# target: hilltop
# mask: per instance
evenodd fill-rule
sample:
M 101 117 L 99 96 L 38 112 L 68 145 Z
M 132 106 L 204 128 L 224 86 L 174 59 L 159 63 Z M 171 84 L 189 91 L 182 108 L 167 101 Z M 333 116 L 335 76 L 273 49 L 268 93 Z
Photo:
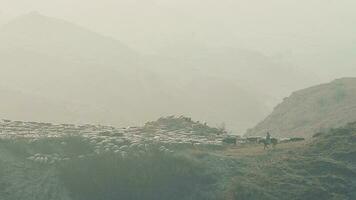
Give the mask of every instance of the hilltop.
M 97 33 L 76 24 L 63 20 L 46 16 L 36 12 L 32 12 L 13 19 L 0 28 L 0 41 L 3 44 L 0 49 L 4 51 L 13 49 L 24 50 L 18 53 L 22 57 L 24 53 L 36 53 L 48 57 L 55 57 L 67 60 L 75 59 L 78 62 L 86 62 L 90 61 L 94 64 L 103 64 L 114 61 L 116 62 L 121 61 L 116 65 L 131 65 L 138 56 L 136 52 L 123 43 L 117 40 Z M 54 68 L 54 66 L 47 66 L 50 68 Z M 35 63 L 28 63 L 33 65 Z
M 263 136 L 268 131 L 277 137 L 293 137 L 297 136 L 304 137 L 311 137 L 316 132 L 329 129 L 329 128 L 342 126 L 350 122 L 356 121 L 356 78 L 342 78 L 329 83 L 316 86 L 295 92 L 289 97 L 284 99 L 282 103 L 278 105 L 270 115 L 255 127 L 247 131 L 247 135 L 258 135 Z
M 194 121 L 189 117 L 179 116 L 181 117 L 169 116 L 167 117 L 162 117 L 155 121 L 149 122 L 147 122 L 143 128 L 144 131 L 151 132 L 161 132 L 163 131 L 177 133 L 185 133 L 191 135 L 197 135 L 214 136 L 226 134 L 226 131 L 223 126 L 219 128 L 215 127 L 211 127 L 206 124 L 208 123 L 203 123 L 198 121 Z

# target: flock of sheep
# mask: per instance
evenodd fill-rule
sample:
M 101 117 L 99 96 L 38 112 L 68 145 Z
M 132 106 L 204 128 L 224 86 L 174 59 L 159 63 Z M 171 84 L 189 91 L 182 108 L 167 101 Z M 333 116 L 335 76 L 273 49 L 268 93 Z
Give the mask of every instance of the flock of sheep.
M 0 139 L 17 140 L 26 140 L 29 145 L 34 145 L 44 140 L 58 141 L 64 150 L 69 142 L 64 139 L 68 137 L 77 137 L 90 146 L 92 151 L 85 154 L 79 154 L 75 156 L 61 155 L 59 153 L 51 154 L 33 151 L 36 152 L 26 158 L 30 161 L 42 164 L 54 164 L 75 159 L 84 159 L 89 156 L 105 154 L 114 154 L 124 159 L 130 156 L 143 156 L 148 152 L 155 151 L 167 154 L 174 153 L 170 148 L 173 146 L 186 145 L 190 146 L 207 145 L 222 145 L 222 136 L 212 134 L 208 135 L 202 135 L 196 134 L 194 130 L 189 125 L 185 125 L 178 129 L 173 129 L 164 125 L 157 124 L 154 131 L 146 131 L 144 127 L 134 127 L 118 128 L 111 126 L 96 125 L 88 124 L 84 125 L 64 124 L 59 124 L 2 120 L 0 123 Z M 187 121 L 195 127 L 197 126 L 197 122 Z M 205 124 L 200 127 L 207 127 Z
M 35 155 L 31 156 L 30 155 L 27 159 L 34 162 L 42 164 L 55 164 L 59 162 L 65 161 L 69 161 L 71 159 L 67 157 L 62 157 L 58 154 L 54 154 L 52 155 L 48 154 L 44 154 L 36 153 Z

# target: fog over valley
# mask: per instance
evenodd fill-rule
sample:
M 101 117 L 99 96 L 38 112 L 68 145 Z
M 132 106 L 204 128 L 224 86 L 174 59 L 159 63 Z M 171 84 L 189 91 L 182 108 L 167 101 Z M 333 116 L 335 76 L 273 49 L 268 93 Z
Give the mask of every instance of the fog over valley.
M 341 2 L 316 0 L 299 2 L 275 0 L 267 2 L 251 1 L 203 1 L 199 0 L 167 1 L 154 0 L 146 1 L 130 1 L 126 0 L 101 2 L 77 0 L 50 1 L 36 0 L 30 2 L 18 0 L 14 1 L 1 0 L 0 17 L 0 67 L 1 72 L 0 89 L 4 91 L 3 101 L 10 100 L 1 111 L 4 118 L 10 117 L 16 119 L 61 122 L 96 123 L 111 124 L 121 126 L 135 125 L 167 115 L 187 115 L 205 121 L 214 126 L 224 123 L 236 134 L 242 134 L 270 113 L 275 105 L 295 90 L 330 81 L 336 78 L 356 75 L 354 68 L 356 61 L 355 51 L 356 29 L 352 25 L 356 19 L 352 8 L 356 2 L 346 0 Z M 32 114 L 20 112 L 19 107 L 31 110 Z

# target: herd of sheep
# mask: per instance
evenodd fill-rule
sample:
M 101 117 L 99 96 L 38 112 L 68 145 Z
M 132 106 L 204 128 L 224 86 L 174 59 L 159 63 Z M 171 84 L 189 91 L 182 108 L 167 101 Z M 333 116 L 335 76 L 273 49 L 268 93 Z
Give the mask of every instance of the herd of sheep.
M 75 136 L 92 147 L 92 152 L 85 154 L 81 154 L 74 156 L 61 155 L 57 153 L 53 154 L 35 153 L 26 157 L 30 161 L 41 164 L 54 164 L 75 159 L 84 159 L 89 156 L 104 154 L 114 154 L 124 159 L 130 156 L 144 156 L 147 152 L 156 151 L 166 154 L 173 153 L 172 146 L 185 145 L 193 146 L 204 145 L 222 145 L 222 136 L 206 135 L 196 135 L 192 130 L 182 129 L 173 130 L 163 126 L 156 127 L 154 132 L 145 131 L 144 127 L 135 127 L 117 128 L 112 126 L 94 125 L 88 124 L 84 125 L 64 124 L 59 124 L 2 120 L 0 123 L 0 139 L 27 141 L 29 145 L 35 144 L 43 140 L 50 139 L 61 142 L 57 145 L 61 145 L 66 149 L 67 142 L 62 139 L 71 136 Z
M 214 132 L 214 129 L 198 122 L 194 122 L 189 118 L 171 118 L 161 119 L 153 123 L 149 123 L 149 129 L 147 129 L 147 125 L 143 127 L 134 127 L 118 128 L 111 126 L 95 125 L 89 124 L 83 125 L 28 122 L 5 120 L 0 121 L 0 139 L 6 139 L 15 140 L 19 139 L 26 140 L 29 144 L 33 144 L 44 139 L 54 139 L 60 141 L 60 145 L 66 146 L 68 142 L 60 140 L 69 136 L 79 137 L 84 142 L 88 144 L 92 147 L 92 152 L 74 157 L 62 156 L 58 154 L 44 154 L 36 153 L 27 157 L 27 159 L 37 163 L 46 164 L 53 164 L 74 159 L 82 159 L 88 156 L 110 153 L 115 154 L 123 158 L 130 156 L 143 156 L 148 152 L 153 150 L 165 153 L 173 153 L 170 147 L 187 145 L 192 147 L 201 146 L 220 146 L 229 143 L 242 143 L 257 142 L 260 137 L 252 137 L 246 138 L 234 136 L 230 138 L 220 132 Z M 281 139 L 280 142 L 288 142 L 301 139 L 301 138 L 288 139 Z M 205 129 L 212 134 L 200 134 Z

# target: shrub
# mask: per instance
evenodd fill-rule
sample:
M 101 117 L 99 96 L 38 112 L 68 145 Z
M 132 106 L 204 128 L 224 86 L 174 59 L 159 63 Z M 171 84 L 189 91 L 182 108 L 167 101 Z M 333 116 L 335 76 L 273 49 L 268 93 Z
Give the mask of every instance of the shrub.
M 204 167 L 198 162 L 190 158 L 182 156 L 169 155 L 159 152 L 149 152 L 144 155 L 130 155 L 126 158 L 111 153 L 89 157 L 83 160 L 75 160 L 65 164 L 60 167 L 60 178 L 71 193 L 72 198 L 76 200 L 97 200 L 101 199 L 106 200 L 120 199 L 131 200 L 158 200 L 162 200 L 207 199 L 204 195 L 208 193 L 211 185 L 216 181 L 211 175 L 208 175 Z

